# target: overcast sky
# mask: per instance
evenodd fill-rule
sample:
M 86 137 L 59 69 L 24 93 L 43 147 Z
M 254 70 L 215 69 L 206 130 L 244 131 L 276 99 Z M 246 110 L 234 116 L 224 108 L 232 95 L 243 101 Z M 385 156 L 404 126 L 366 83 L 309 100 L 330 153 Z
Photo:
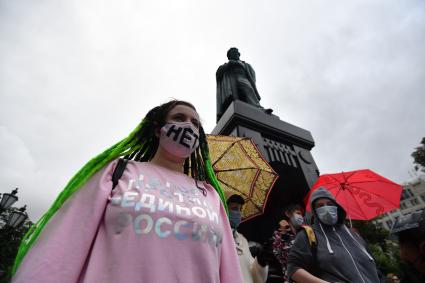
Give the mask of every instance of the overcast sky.
M 394 181 L 401 183 L 411 178 L 409 174 L 413 167 L 410 155 L 425 134 L 425 1 L 392 0 L 372 1 L 250 1 L 246 0 L 182 1 L 110 1 L 68 0 L 24 1 L 0 0 L 0 163 L 0 192 L 10 192 L 15 186 L 20 188 L 18 206 L 27 204 L 31 219 L 36 221 L 50 205 L 69 179 L 86 161 L 125 136 L 136 126 L 149 109 L 174 97 L 193 102 L 200 114 L 207 132 L 214 129 L 216 93 L 215 74 L 217 67 L 227 61 L 226 52 L 232 45 L 239 48 L 242 59 L 255 68 L 262 106 L 273 108 L 275 114 L 285 121 L 311 131 L 316 143 L 312 153 L 322 174 L 368 168 Z

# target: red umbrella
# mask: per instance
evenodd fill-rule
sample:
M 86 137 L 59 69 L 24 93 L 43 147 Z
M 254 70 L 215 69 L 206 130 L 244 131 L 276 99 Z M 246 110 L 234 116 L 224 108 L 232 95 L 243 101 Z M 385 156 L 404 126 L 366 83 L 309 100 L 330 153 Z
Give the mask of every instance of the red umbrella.
M 381 176 L 370 170 L 366 169 L 364 170 L 359 170 L 334 174 L 326 174 L 320 176 L 310 191 L 306 198 L 306 207 L 307 211 L 311 211 L 310 204 L 310 198 L 313 191 L 322 186 L 326 188 L 334 195 L 336 200 L 346 211 L 349 218 L 353 220 L 369 220 L 388 211 L 390 211 L 400 207 L 400 199 L 403 187 Z

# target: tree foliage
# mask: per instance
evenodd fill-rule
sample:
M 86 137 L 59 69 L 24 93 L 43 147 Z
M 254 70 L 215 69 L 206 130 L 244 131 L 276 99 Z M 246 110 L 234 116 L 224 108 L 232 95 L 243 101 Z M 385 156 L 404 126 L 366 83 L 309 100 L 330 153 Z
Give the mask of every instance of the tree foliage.
M 353 221 L 353 227 L 357 229 L 359 233 L 367 243 L 368 249 L 372 254 L 378 267 L 383 275 L 390 273 L 401 275 L 402 265 L 400 258 L 399 247 L 397 243 L 389 240 L 389 232 L 386 230 L 374 224 L 373 221 Z
M 425 137 L 423 137 L 421 143 L 421 145 L 415 148 L 415 151 L 410 155 L 413 157 L 415 166 L 415 170 L 420 171 L 418 170 L 425 172 Z
M 8 209 L 0 212 L 0 283 L 5 283 L 10 281 L 10 275 L 12 267 L 18 248 L 20 244 L 21 240 L 33 223 L 29 219 L 25 220 L 23 224 L 15 228 L 12 228 L 6 225 L 7 220 L 13 209 Z

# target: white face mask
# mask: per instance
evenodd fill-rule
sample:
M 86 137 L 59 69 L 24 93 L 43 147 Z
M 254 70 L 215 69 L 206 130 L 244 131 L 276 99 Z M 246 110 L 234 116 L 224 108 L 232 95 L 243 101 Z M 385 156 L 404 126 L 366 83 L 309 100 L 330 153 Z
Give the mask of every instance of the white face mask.
M 304 220 L 303 216 L 296 213 L 291 216 L 290 220 L 292 224 L 295 228 L 298 228 L 304 224 Z
M 329 225 L 334 225 L 337 223 L 338 219 L 337 210 L 337 206 L 323 206 L 315 209 L 318 217 L 320 221 L 324 224 Z
M 197 128 L 190 122 L 174 122 L 170 123 L 167 123 L 161 128 L 159 142 L 161 146 L 169 153 L 178 157 L 185 158 L 189 157 L 196 149 L 199 145 L 199 132 Z

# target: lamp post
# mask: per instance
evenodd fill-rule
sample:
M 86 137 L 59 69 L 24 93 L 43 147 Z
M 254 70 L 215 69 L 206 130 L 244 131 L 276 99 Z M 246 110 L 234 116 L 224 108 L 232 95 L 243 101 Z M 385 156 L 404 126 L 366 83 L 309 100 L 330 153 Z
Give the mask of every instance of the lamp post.
M 11 193 L 5 193 L 1 196 L 0 205 L 0 214 L 4 211 L 9 210 L 11 211 L 9 215 L 5 225 L 12 228 L 15 228 L 22 224 L 28 217 L 27 213 L 26 212 L 26 204 L 25 206 L 18 209 L 17 209 L 11 206 L 18 200 L 17 194 L 18 190 L 18 188 L 14 189 Z
M 7 247 L 6 249 L 0 249 L 0 282 L 9 282 L 11 275 L 12 266 L 21 241 L 26 232 L 32 224 L 28 219 L 28 215 L 26 212 L 26 205 L 20 208 L 14 207 L 13 206 L 18 200 L 18 190 L 17 188 L 10 193 L 6 193 L 0 194 L 0 245 Z
M 18 200 L 18 197 L 16 195 L 18 191 L 18 188 L 16 188 L 10 193 L 4 193 L 2 198 L 0 202 L 0 210 L 4 210 L 9 208 L 12 205 Z

